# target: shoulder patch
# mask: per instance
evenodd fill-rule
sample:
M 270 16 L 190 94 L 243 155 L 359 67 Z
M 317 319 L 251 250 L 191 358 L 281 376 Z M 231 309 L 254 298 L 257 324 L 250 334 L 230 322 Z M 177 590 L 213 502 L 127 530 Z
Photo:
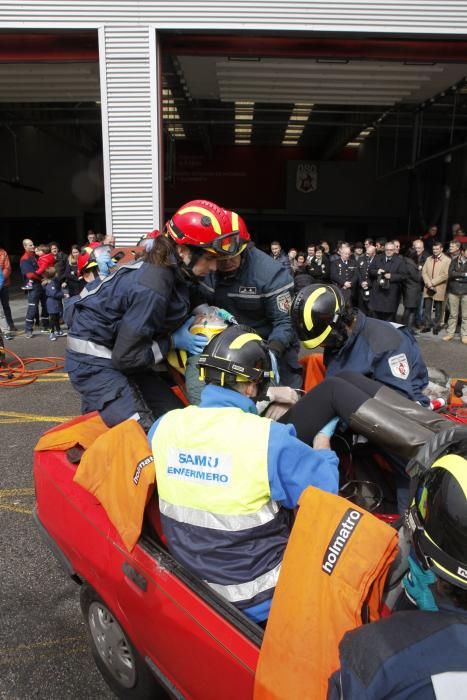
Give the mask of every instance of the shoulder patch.
M 409 378 L 410 372 L 410 368 L 408 360 L 405 353 L 399 353 L 388 358 L 388 362 L 390 370 L 393 376 L 397 378 L 405 380 Z
M 292 299 L 290 292 L 283 292 L 277 296 L 276 300 L 279 311 L 287 314 L 290 310 Z

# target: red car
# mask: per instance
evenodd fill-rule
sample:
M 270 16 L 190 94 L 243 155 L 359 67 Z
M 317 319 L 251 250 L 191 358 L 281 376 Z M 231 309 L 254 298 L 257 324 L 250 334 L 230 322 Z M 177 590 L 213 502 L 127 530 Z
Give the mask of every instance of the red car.
M 37 502 L 35 520 L 44 538 L 67 572 L 81 587 L 81 605 L 96 663 L 108 684 L 120 698 L 184 697 L 206 700 L 252 699 L 255 672 L 263 630 L 173 559 L 164 544 L 158 517 L 156 498 L 152 498 L 147 510 L 143 534 L 132 552 L 128 552 L 99 502 L 72 479 L 76 469 L 64 451 L 35 452 L 34 473 Z
M 37 501 L 35 519 L 44 538 L 67 572 L 81 587 L 81 605 L 96 663 L 108 684 L 120 698 L 138 698 L 171 697 L 205 700 L 246 700 L 253 697 L 254 680 L 263 630 L 173 559 L 165 545 L 159 517 L 157 498 L 152 497 L 146 511 L 143 532 L 134 550 L 129 553 L 103 508 L 94 496 L 73 481 L 76 467 L 75 451 L 35 451 L 34 474 Z M 380 516 L 391 522 L 398 516 Z M 368 481 L 348 483 L 361 483 L 367 491 Z M 70 421 L 77 424 L 86 416 Z M 349 493 L 351 500 L 357 500 L 354 493 Z

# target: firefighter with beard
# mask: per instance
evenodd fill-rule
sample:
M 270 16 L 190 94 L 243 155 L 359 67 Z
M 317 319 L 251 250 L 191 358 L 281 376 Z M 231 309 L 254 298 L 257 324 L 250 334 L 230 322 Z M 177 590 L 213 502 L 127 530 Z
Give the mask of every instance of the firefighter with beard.
M 233 315 L 238 323 L 250 326 L 265 340 L 272 355 L 273 365 L 277 365 L 276 377 L 281 385 L 297 388 L 302 388 L 302 370 L 298 360 L 299 344 L 289 316 L 294 284 L 291 273 L 279 265 L 272 258 L 256 248 L 252 242 L 245 221 L 236 213 L 231 210 L 228 214 L 232 221 L 232 230 L 238 230 L 242 244 L 240 252 L 235 256 L 219 261 L 216 272 L 212 272 L 200 283 L 200 290 L 209 304 L 225 309 Z

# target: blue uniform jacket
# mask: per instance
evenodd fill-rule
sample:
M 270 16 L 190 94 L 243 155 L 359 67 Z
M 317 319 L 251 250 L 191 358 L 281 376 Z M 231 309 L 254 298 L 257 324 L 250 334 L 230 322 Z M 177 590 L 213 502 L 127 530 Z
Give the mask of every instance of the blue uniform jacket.
M 462 698 L 467 686 L 467 613 L 458 609 L 436 612 L 411 611 L 395 613 L 389 618 L 361 627 L 346 634 L 339 645 L 341 668 L 330 679 L 328 700 L 380 700 L 387 697 L 396 700 L 432 700 L 439 698 Z M 444 693 L 438 692 L 435 696 L 435 688 L 439 682 L 443 684 Z M 450 677 L 449 672 L 463 675 L 457 679 Z M 450 686 L 453 680 L 461 681 L 462 685 Z
M 46 300 L 47 312 L 50 314 L 62 314 L 62 301 L 64 294 L 61 288 L 61 284 L 58 278 L 53 278 L 45 287 Z
M 25 282 L 31 281 L 36 284 L 41 278 L 35 273 L 38 267 L 37 259 L 34 253 L 24 253 L 20 260 L 20 270 L 22 275 Z
M 250 244 L 242 254 L 241 266 L 234 274 L 227 276 L 217 273 L 211 273 L 200 284 L 200 289 L 205 295 L 209 303 L 225 309 L 234 315 L 238 322 L 252 327 L 263 339 L 268 340 L 273 350 L 279 355 L 296 340 L 289 313 L 294 284 L 291 273 L 271 257 Z
M 295 508 L 302 492 L 310 485 L 332 493 L 338 493 L 338 456 L 330 449 L 314 450 L 296 437 L 295 427 L 290 424 L 283 424 L 271 421 L 268 446 L 268 473 L 271 497 L 283 507 L 289 509 Z M 212 408 L 235 407 L 245 412 L 257 414 L 256 406 L 252 400 L 236 391 L 209 384 L 202 392 L 200 408 Z M 266 620 L 271 604 L 271 598 L 247 609 L 243 611 L 254 621 Z M 148 436 L 150 446 L 158 425 L 160 419 L 151 427 Z M 225 448 L 228 450 L 228 440 Z M 240 435 L 235 439 L 241 439 Z
M 159 267 L 146 262 L 139 262 L 118 268 L 114 274 L 84 289 L 79 296 L 71 297 L 65 304 L 64 318 L 69 328 L 69 337 L 90 341 L 111 351 L 111 358 L 86 354 L 67 349 L 67 372 L 74 362 L 91 363 L 95 365 L 110 366 L 126 374 L 146 370 L 162 359 L 169 347 L 169 336 L 187 317 L 189 309 L 189 293 L 187 285 L 175 267 Z
M 339 350 L 325 349 L 324 360 L 328 377 L 345 370 L 359 372 L 401 392 L 410 399 L 419 402 L 426 407 L 430 400 L 421 392 L 428 384 L 428 372 L 417 343 L 409 330 L 403 326 L 398 327 L 391 323 L 367 317 L 362 312 L 358 311 L 356 322 L 348 339 Z

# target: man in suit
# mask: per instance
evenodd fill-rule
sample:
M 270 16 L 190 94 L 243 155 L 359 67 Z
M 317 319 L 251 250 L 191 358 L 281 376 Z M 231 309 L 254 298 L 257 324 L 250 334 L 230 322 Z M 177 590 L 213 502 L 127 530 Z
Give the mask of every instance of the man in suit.
M 391 321 L 395 321 L 396 314 L 400 295 L 400 289 L 404 276 L 404 262 L 401 257 L 395 255 L 395 247 L 394 242 L 390 241 L 385 244 L 384 253 L 376 256 L 373 260 L 369 267 L 368 274 L 372 282 L 370 294 L 369 307 L 376 317 L 382 320 Z

